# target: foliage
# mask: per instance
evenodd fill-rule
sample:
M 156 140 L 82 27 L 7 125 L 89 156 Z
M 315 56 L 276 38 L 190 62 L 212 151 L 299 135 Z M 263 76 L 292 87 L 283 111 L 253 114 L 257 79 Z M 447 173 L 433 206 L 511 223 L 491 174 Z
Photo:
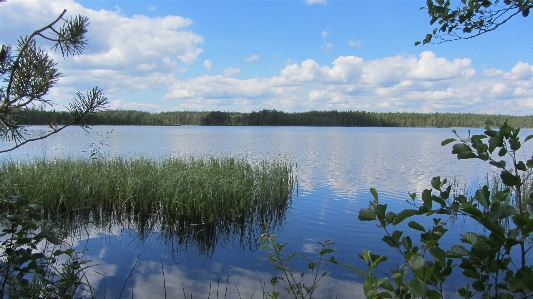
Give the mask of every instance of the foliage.
M 45 216 L 66 224 L 70 227 L 90 221 L 103 228 L 108 227 L 111 223 L 135 227 L 141 236 L 157 225 L 165 237 L 172 238 L 178 236 L 183 246 L 194 245 L 199 253 L 209 255 L 219 245 L 228 242 L 229 236 L 240 236 L 242 246 L 257 246 L 259 233 L 265 221 L 274 226 L 282 221 L 290 204 L 295 181 L 292 164 L 281 161 L 259 161 L 255 163 L 235 158 L 196 158 L 184 159 L 170 158 L 160 161 L 144 158 L 131 159 L 115 158 L 116 159 L 80 160 L 61 159 L 49 161 L 6 162 L 0 166 L 0 172 L 6 175 L 0 191 L 7 194 L 27 194 L 29 198 L 38 198 L 44 209 Z M 32 185 L 21 185 L 25 182 L 32 182 Z
M 288 112 L 265 109 L 261 111 L 247 113 L 233 112 L 203 112 L 181 111 L 154 113 L 130 110 L 111 110 L 101 111 L 96 114 L 97 118 L 92 123 L 96 125 L 217 125 L 254 126 L 332 126 L 355 127 L 465 127 L 471 128 L 476 127 L 483 128 L 487 120 L 499 124 L 507 120 L 510 125 L 525 128 L 533 128 L 533 116 L 517 116 L 462 113 L 427 113 L 405 112 L 392 112 L 384 113 L 360 111 L 328 111 Z M 46 111 L 42 109 L 27 109 L 21 115 L 20 124 L 33 125 L 45 125 L 54 120 L 58 123 L 67 123 L 72 121 L 72 117 L 68 112 L 54 111 Z
M 420 8 L 426 10 L 431 18 L 430 25 L 439 24 L 433 29 L 432 33 L 428 33 L 422 42 L 418 41 L 414 45 L 431 43 L 434 38 L 443 42 L 461 39 L 470 39 L 494 30 L 504 24 L 517 15 L 521 15 L 525 17 L 529 16 L 530 10 L 533 9 L 533 0 L 496 0 L 492 1 L 486 0 L 462 0 L 457 8 L 453 8 L 451 0 L 427 0 L 427 6 Z
M 37 137 L 28 135 L 20 125 L 21 114 L 40 105 L 40 107 L 53 106 L 53 102 L 45 98 L 52 86 L 59 81 L 60 75 L 55 63 L 43 49 L 37 45 L 36 38 L 40 37 L 45 40 L 53 43 L 52 49 L 59 50 L 63 57 L 81 54 L 86 46 L 85 36 L 88 24 L 88 17 L 78 16 L 68 20 L 64 18 L 66 9 L 56 19 L 49 24 L 27 36 L 19 38 L 14 56 L 11 45 L 3 44 L 0 50 L 0 74 L 2 81 L 0 88 L 0 139 L 15 142 L 6 148 L 0 149 L 0 153 L 9 152 L 29 142 L 40 140 L 57 133 L 73 124 L 84 126 L 93 118 L 96 112 L 104 107 L 109 102 L 101 90 L 95 87 L 85 95 L 78 91 L 76 97 L 69 104 L 70 121 L 60 126 L 53 120 L 47 123 L 51 131 Z M 41 206 L 28 200 L 26 196 L 8 196 L 0 201 L 1 214 L 0 218 L 2 231 L 0 235 L 1 240 L 0 265 L 0 298 L 73 298 L 82 285 L 91 288 L 84 283 L 86 270 L 90 261 L 83 261 L 81 253 L 71 248 L 64 249 L 62 237 L 56 225 L 43 221 Z M 11 193 L 2 194 L 22 194 L 17 192 Z
M 313 293 L 317 288 L 320 281 L 330 270 L 320 270 L 324 263 L 329 263 L 333 265 L 339 265 L 334 256 L 325 257 L 336 251 L 336 250 L 329 247 L 335 243 L 329 240 L 322 242 L 317 242 L 320 247 L 317 251 L 318 257 L 318 261 L 311 261 L 307 266 L 308 272 L 301 272 L 298 276 L 297 269 L 292 267 L 291 261 L 299 252 L 294 252 L 287 257 L 283 257 L 282 252 L 287 243 L 280 244 L 276 240 L 276 236 L 270 234 L 267 227 L 266 232 L 261 235 L 262 250 L 270 250 L 267 258 L 273 265 L 275 270 L 281 271 L 282 275 L 272 277 L 271 282 L 272 286 L 276 286 L 282 281 L 287 284 L 286 290 L 288 295 L 292 295 L 295 298 L 314 298 Z M 272 294 L 264 294 L 271 298 L 278 298 L 281 292 L 275 291 Z M 307 274 L 312 277 L 309 284 L 305 283 L 304 279 Z M 308 259 L 303 253 L 300 257 L 304 260 Z
M 54 225 L 48 224 L 41 218 L 41 205 L 31 204 L 25 196 L 11 196 L 3 199 L 3 204 L 8 212 L 0 217 L 2 230 L 0 234 L 2 251 L 0 253 L 0 298 L 74 298 L 80 287 L 87 287 L 91 291 L 90 285 L 86 284 L 85 270 L 89 267 L 90 260 L 83 260 L 80 253 L 69 247 L 64 249 L 61 232 Z M 49 244 L 60 247 L 47 248 Z M 61 262 L 61 258 L 68 260 Z
M 24 129 L 19 126 L 22 113 L 27 110 L 38 106 L 43 107 L 54 105 L 52 101 L 45 98 L 49 91 L 59 79 L 61 75 L 56 67 L 57 63 L 52 60 L 46 51 L 37 45 L 36 38 L 40 37 L 45 40 L 53 43 L 52 49 L 59 50 L 63 57 L 80 55 L 87 46 L 85 36 L 89 22 L 88 18 L 80 15 L 70 19 L 65 19 L 66 9 L 55 20 L 42 28 L 35 31 L 28 36 L 19 38 L 15 56 L 12 52 L 12 46 L 7 44 L 2 45 L 0 52 L 0 75 L 4 85 L 0 86 L 0 138 L 9 141 L 13 141 L 14 145 L 1 150 L 0 153 L 10 151 L 29 142 L 43 139 L 62 130 L 66 127 L 74 124 L 84 126 L 94 118 L 95 112 L 104 108 L 108 104 L 108 100 L 97 86 L 89 91 L 85 95 L 78 91 L 75 98 L 71 101 L 68 108 L 71 118 L 68 123 L 59 126 L 54 119 L 47 123 L 51 130 L 45 134 L 38 137 L 33 137 L 25 133 Z
M 452 152 L 459 159 L 479 159 L 497 167 L 501 170 L 500 177 L 506 188 L 502 190 L 492 190 L 486 185 L 481 188 L 470 198 L 464 195 L 452 195 L 450 185 L 439 177 L 434 177 L 431 182 L 432 188 L 423 191 L 420 202 L 416 194 L 411 194 L 410 202 L 415 208 L 404 210 L 398 213 L 387 211 L 387 205 L 379 202 L 377 190 L 370 189 L 374 198 L 367 209 L 362 209 L 359 214 L 359 219 L 363 221 L 378 221 L 378 226 L 385 231 L 384 242 L 398 251 L 404 263 L 396 269 L 391 269 L 389 274 L 379 268 L 380 264 L 389 258 L 365 251 L 360 256 L 368 266 L 368 272 L 347 265 L 347 267 L 365 276 L 364 290 L 366 298 L 443 298 L 444 292 L 443 285 L 456 266 L 463 270 L 462 274 L 469 282 L 458 290 L 460 297 L 469 298 L 479 295 L 483 298 L 530 298 L 533 294 L 533 263 L 527 256 L 533 248 L 531 239 L 533 228 L 533 218 L 531 213 L 533 202 L 533 193 L 527 198 L 522 197 L 522 187 L 532 174 L 533 158 L 525 161 L 519 160 L 518 152 L 522 146 L 519 136 L 520 129 L 512 127 L 505 123 L 496 131 L 487 126 L 484 134 L 469 136 L 465 139 L 448 139 L 442 142 L 442 146 L 453 143 Z M 485 233 L 466 232 L 461 235 L 461 244 L 454 245 L 447 249 L 441 247 L 439 240 L 445 235 L 447 222 L 458 217 L 467 217 L 479 224 L 485 229 Z M 427 228 L 413 219 L 407 224 L 412 230 L 421 232 L 419 246 L 414 245 L 410 236 L 403 237 L 403 231 L 397 230 L 392 231 L 391 226 L 395 226 L 416 215 L 441 216 L 433 218 L 434 226 Z M 530 140 L 533 135 L 525 138 L 523 142 Z M 514 204 L 510 201 L 509 196 L 515 200 Z M 383 273 L 382 277 L 378 277 L 378 273 Z

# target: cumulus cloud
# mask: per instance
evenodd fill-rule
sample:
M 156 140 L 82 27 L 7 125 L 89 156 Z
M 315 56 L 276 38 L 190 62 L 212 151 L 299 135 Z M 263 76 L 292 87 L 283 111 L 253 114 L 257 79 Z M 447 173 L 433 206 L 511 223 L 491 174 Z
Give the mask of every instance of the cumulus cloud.
M 483 75 L 488 76 L 498 76 L 503 74 L 504 72 L 501 70 L 493 68 L 489 69 L 484 69 L 483 71 Z
M 260 55 L 255 54 L 253 55 L 252 55 L 248 57 L 247 56 L 244 60 L 247 62 L 250 62 L 258 60 L 260 57 Z
M 283 68 L 278 75 L 268 78 L 238 79 L 219 76 L 203 76 L 174 82 L 164 100 L 178 101 L 178 106 L 183 109 L 218 110 L 249 111 L 270 107 L 286 111 L 331 110 L 409 111 L 426 112 L 466 112 L 512 114 L 520 115 L 533 114 L 533 65 L 520 62 L 510 71 L 494 77 L 477 76 L 469 58 L 451 60 L 436 56 L 434 52 L 426 51 L 417 56 L 401 55 L 366 61 L 358 56 L 341 56 L 334 60 L 331 65 L 322 65 L 311 59 L 304 60 L 300 64 L 292 63 Z
M 207 71 L 211 71 L 210 70 L 212 66 L 212 62 L 209 60 L 205 60 L 203 64 Z
M 204 38 L 188 29 L 194 21 L 180 16 L 150 17 L 139 15 L 127 17 L 116 11 L 88 9 L 72 0 L 52 1 L 44 0 L 34 1 L 9 1 L 2 4 L 0 15 L 1 22 L 0 41 L 13 44 L 20 35 L 25 35 L 55 19 L 66 8 L 68 17 L 80 14 L 88 17 L 90 23 L 87 36 L 89 46 L 82 55 L 63 59 L 60 53 L 54 52 L 50 54 L 58 64 L 63 76 L 51 95 L 56 100 L 62 99 L 67 95 L 66 100 L 70 100 L 76 90 L 87 90 L 96 85 L 103 88 L 107 96 L 145 89 L 156 89 L 169 84 L 174 80 L 175 74 L 186 72 L 188 67 L 197 60 L 199 55 L 204 50 L 200 47 Z
M 169 107 L 164 107 L 160 105 L 145 103 L 139 102 L 133 101 L 135 102 L 128 102 L 118 99 L 120 100 L 112 100 L 108 108 L 112 110 L 132 110 L 143 111 L 160 112 L 164 112 L 169 110 Z M 171 109 L 174 110 L 176 109 Z
M 223 71 L 223 73 L 224 77 L 228 77 L 234 75 L 239 74 L 241 70 L 238 68 L 228 68 Z
M 521 62 L 519 62 L 512 68 L 510 73 L 505 74 L 505 78 L 512 80 L 529 81 L 531 81 L 533 77 L 533 66 L 532 66 L 527 63 Z

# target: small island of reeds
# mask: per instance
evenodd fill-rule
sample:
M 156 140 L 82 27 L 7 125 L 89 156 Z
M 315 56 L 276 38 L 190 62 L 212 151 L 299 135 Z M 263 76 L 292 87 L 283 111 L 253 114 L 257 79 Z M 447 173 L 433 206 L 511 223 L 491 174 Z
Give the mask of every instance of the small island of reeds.
M 237 158 L 222 158 L 193 158 L 185 159 L 169 158 L 159 161 L 146 158 L 125 159 L 121 158 L 90 160 L 61 159 L 57 160 L 39 160 L 19 162 L 4 162 L 0 168 L 3 177 L 1 188 L 2 194 L 24 194 L 32 201 L 41 205 L 45 218 L 64 223 L 76 223 L 85 222 L 107 224 L 112 222 L 134 224 L 139 232 L 155 226 L 170 237 L 180 234 L 180 239 L 192 240 L 200 251 L 208 253 L 220 237 L 220 230 L 232 234 L 248 235 L 251 241 L 255 231 L 265 223 L 277 226 L 285 217 L 285 212 L 290 205 L 295 180 L 292 164 L 280 160 L 252 162 Z M 205 232 L 201 235 L 196 233 L 201 229 Z

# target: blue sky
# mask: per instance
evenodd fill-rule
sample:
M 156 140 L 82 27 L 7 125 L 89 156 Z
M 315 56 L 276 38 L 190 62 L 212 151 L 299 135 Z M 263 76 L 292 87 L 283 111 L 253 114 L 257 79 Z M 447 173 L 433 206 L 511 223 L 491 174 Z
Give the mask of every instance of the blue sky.
M 427 13 L 419 8 L 425 5 L 425 0 L 364 1 L 276 0 L 149 1 L 133 0 L 10 0 L 0 5 L 0 42 L 14 44 L 17 38 L 43 26 L 66 8 L 70 16 L 81 14 L 89 17 L 89 47 L 82 56 L 64 59 L 56 53 L 50 53 L 57 61 L 64 76 L 48 96 L 61 109 L 73 96 L 77 90 L 86 90 L 97 85 L 102 88 L 110 100 L 110 109 L 131 109 L 155 112 L 166 111 L 209 111 L 213 110 L 245 112 L 272 109 L 285 111 L 340 110 L 490 113 L 521 115 L 533 115 L 533 43 L 531 31 L 533 18 L 516 17 L 496 31 L 476 38 L 435 45 L 414 46 L 415 41 L 420 40 L 432 30 Z

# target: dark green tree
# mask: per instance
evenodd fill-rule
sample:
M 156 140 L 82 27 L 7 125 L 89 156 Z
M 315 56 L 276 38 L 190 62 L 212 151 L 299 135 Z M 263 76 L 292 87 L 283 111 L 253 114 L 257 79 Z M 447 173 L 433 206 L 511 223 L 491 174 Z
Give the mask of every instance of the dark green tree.
M 71 125 L 86 126 L 95 115 L 97 111 L 102 109 L 108 104 L 108 100 L 99 88 L 95 87 L 85 94 L 79 91 L 69 104 L 68 109 L 73 119 L 66 124 L 58 125 L 56 121 L 52 120 L 48 123 L 50 131 L 38 137 L 30 137 L 19 125 L 21 114 L 26 110 L 36 107 L 54 106 L 53 102 L 45 97 L 61 75 L 56 67 L 57 63 L 52 60 L 46 51 L 39 46 L 36 41 L 38 37 L 53 43 L 52 49 L 60 51 L 64 58 L 75 55 L 80 55 L 87 46 L 86 35 L 88 24 L 88 18 L 80 15 L 69 19 L 65 18 L 66 10 L 64 10 L 56 19 L 49 24 L 18 40 L 18 44 L 12 52 L 12 45 L 3 44 L 0 51 L 0 74 L 2 81 L 0 88 L 0 138 L 15 143 L 6 148 L 0 149 L 0 153 L 10 151 L 30 142 L 43 139 L 58 132 Z
M 527 17 L 533 7 L 533 0 L 496 0 L 492 1 L 486 0 L 461 0 L 457 7 L 454 8 L 456 2 L 453 3 L 449 0 L 427 0 L 426 6 L 420 9 L 426 10 L 431 18 L 430 25 L 437 25 L 421 42 L 417 41 L 414 45 L 431 43 L 436 39 L 440 43 L 448 41 L 463 39 L 470 39 L 494 30 L 498 28 L 516 16 L 520 16 Z

